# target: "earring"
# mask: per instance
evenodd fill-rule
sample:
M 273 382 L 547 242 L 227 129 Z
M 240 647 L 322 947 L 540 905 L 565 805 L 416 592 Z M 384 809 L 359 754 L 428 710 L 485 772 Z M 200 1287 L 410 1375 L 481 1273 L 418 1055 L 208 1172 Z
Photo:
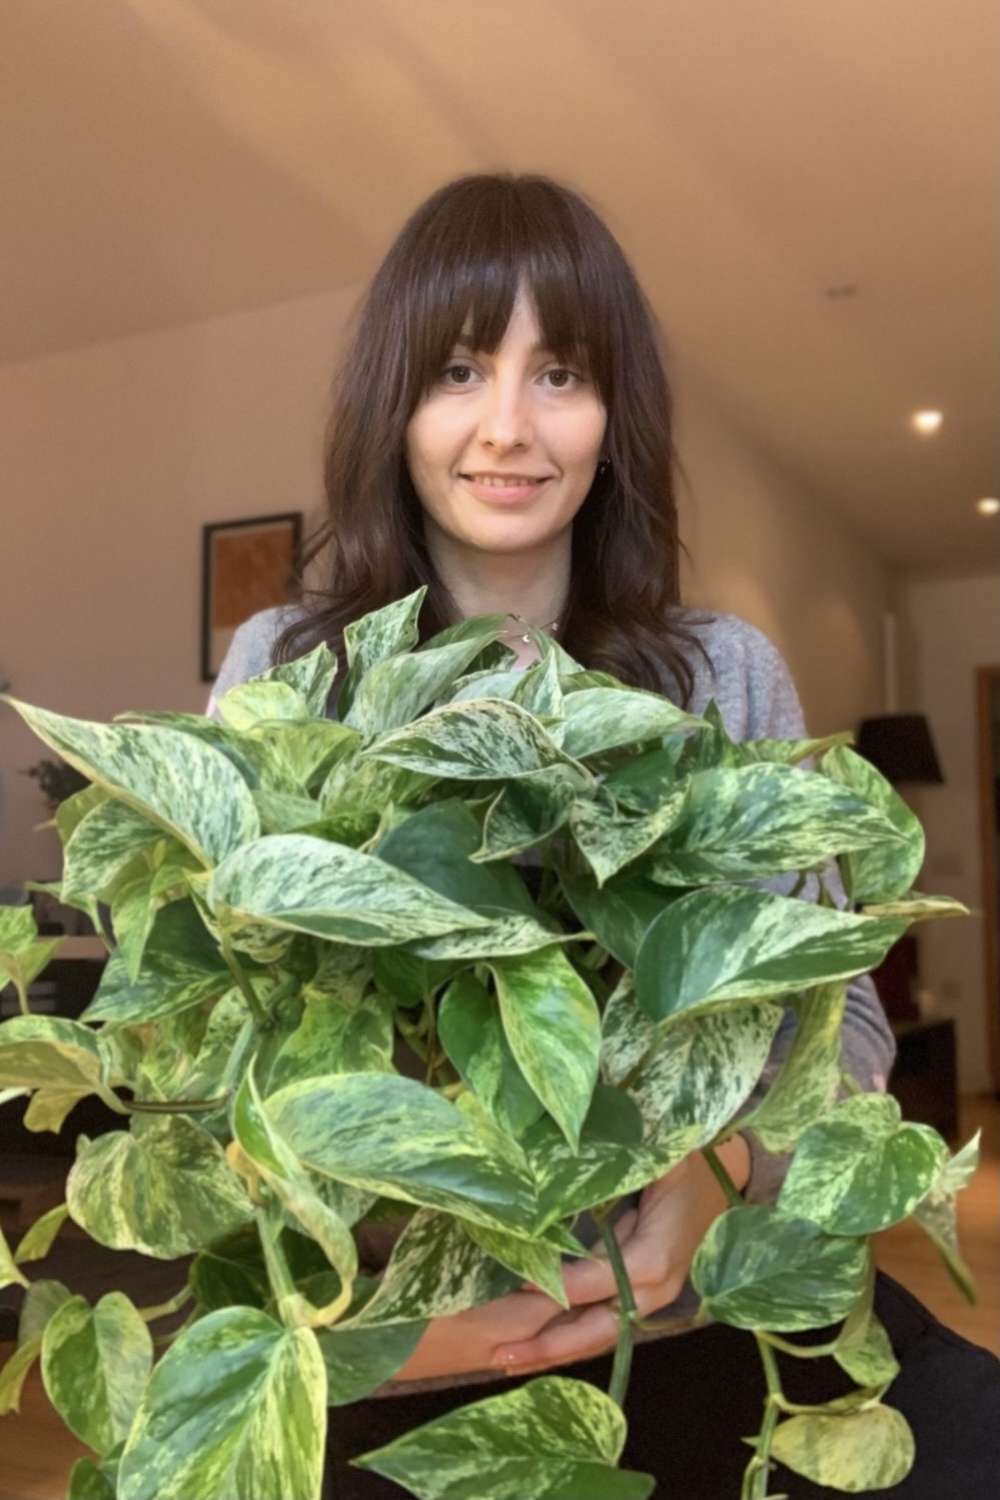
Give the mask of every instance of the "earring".
M 598 473 L 603 474 L 610 468 L 610 461 L 607 459 L 602 459 L 598 465 Z

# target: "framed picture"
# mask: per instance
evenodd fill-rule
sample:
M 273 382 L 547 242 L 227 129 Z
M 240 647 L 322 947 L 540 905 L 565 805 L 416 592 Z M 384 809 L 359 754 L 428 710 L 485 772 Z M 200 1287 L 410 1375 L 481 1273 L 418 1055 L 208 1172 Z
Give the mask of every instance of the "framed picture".
M 295 597 L 297 571 L 299 567 L 303 513 L 298 511 L 205 525 L 202 529 L 202 592 L 201 681 L 213 682 L 238 625 L 260 610 L 291 602 Z

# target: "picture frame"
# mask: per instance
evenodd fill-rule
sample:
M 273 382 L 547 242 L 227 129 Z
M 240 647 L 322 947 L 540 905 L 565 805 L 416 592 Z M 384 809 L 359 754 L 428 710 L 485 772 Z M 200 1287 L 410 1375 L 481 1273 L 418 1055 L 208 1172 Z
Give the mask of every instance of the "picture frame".
M 258 611 L 292 602 L 296 599 L 301 553 L 303 511 L 290 511 L 203 525 L 202 533 L 201 681 L 213 683 L 238 626 Z

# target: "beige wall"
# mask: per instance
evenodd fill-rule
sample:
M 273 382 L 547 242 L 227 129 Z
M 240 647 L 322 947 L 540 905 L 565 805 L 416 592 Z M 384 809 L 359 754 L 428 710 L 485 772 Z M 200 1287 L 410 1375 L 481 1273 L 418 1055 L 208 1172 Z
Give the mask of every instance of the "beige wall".
M 915 696 L 912 706 L 927 713 L 945 777 L 944 786 L 915 789 L 911 800 L 927 833 L 927 858 L 917 884 L 921 890 L 954 896 L 973 910 L 973 918 L 929 923 L 916 930 L 920 945 L 921 981 L 944 1011 L 956 1015 L 958 1026 L 960 1085 L 965 1093 L 989 1089 L 986 1008 L 987 1003 L 982 926 L 975 681 L 976 667 L 1000 664 L 1000 575 L 999 571 L 975 577 L 906 580 L 905 593 L 909 626 L 915 646 Z
M 155 707 L 202 711 L 208 688 L 199 681 L 200 527 L 206 522 L 301 507 L 309 514 L 319 501 L 321 436 L 335 347 L 357 291 L 352 289 L 0 369 L 0 449 L 4 454 L 5 577 L 0 599 L 0 674 L 11 677 L 13 696 L 69 715 L 106 720 L 127 709 Z M 673 375 L 679 399 L 678 443 L 692 489 L 682 494 L 682 528 L 696 560 L 691 597 L 750 619 L 776 640 L 791 664 L 813 731 L 849 727 L 880 703 L 878 646 L 887 582 L 883 567 L 716 407 L 707 383 L 682 363 Z M 48 753 L 14 714 L 0 714 L 0 884 L 59 876 L 59 851 L 53 832 L 31 831 L 46 815 L 34 782 L 17 772 Z
M 881 711 L 883 696 L 881 648 L 883 614 L 891 602 L 891 581 L 887 566 L 799 480 L 794 479 L 718 405 L 708 380 L 680 359 L 676 377 L 678 450 L 689 482 L 681 490 L 682 532 L 693 559 L 685 577 L 689 599 L 741 615 L 763 630 L 781 648 L 795 679 L 810 732 L 817 734 L 856 728 L 859 718 Z

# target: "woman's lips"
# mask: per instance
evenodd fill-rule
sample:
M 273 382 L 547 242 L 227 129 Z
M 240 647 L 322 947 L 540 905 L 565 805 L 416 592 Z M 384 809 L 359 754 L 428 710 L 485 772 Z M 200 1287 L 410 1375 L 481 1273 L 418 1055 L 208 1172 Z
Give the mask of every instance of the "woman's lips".
M 515 503 L 533 497 L 549 482 L 548 478 L 524 482 L 500 484 L 494 481 L 489 483 L 476 480 L 462 474 L 463 481 L 477 498 L 494 503 Z

